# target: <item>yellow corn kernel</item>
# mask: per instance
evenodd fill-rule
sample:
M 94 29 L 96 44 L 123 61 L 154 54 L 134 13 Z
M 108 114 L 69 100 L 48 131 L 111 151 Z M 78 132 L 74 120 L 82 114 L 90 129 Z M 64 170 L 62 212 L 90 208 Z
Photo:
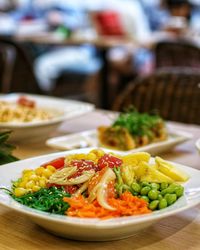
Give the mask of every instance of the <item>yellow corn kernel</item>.
M 47 178 L 45 176 L 41 176 L 40 175 L 39 180 L 42 180 L 47 181 Z
M 23 170 L 22 174 L 23 172 L 23 176 L 24 175 L 33 171 L 34 170 L 26 169 L 24 170 Z
M 86 155 L 84 154 L 75 154 L 77 155 L 73 155 L 75 156 L 74 159 L 81 160 L 81 159 L 85 159 L 86 157 Z
M 36 169 L 35 172 L 36 175 L 40 175 L 40 176 L 44 173 L 42 172 L 46 169 L 44 167 L 40 167 Z
M 27 181 L 29 181 L 29 177 L 27 176 L 22 176 L 21 181 L 29 182 Z
M 45 168 L 51 171 L 53 174 L 56 170 L 56 168 L 51 165 L 49 165 Z
M 26 188 L 26 185 L 28 181 L 25 181 L 23 180 L 19 183 L 18 187 L 25 188 Z
M 49 178 L 52 174 L 52 172 L 48 169 L 44 169 L 42 176 L 46 176 L 44 177 Z
M 42 188 L 46 187 L 46 180 L 40 179 L 39 182 L 39 186 Z
M 27 192 L 27 190 L 23 188 L 19 187 L 17 188 L 15 188 L 14 192 L 15 196 L 19 197 L 25 195 Z
M 31 180 L 27 182 L 26 185 L 26 189 L 32 189 L 35 184 L 36 183 L 32 180 Z
M 39 178 L 40 177 L 35 174 L 31 174 L 33 175 L 29 176 L 29 180 L 37 181 Z
M 23 174 L 22 178 L 25 177 L 29 178 L 30 176 L 34 174 L 34 171 L 32 170 L 28 171 L 27 171 Z
M 95 154 L 97 158 L 98 158 L 102 157 L 105 153 L 103 150 L 99 149 L 96 149 L 92 150 L 89 152 Z
M 39 191 L 41 188 L 40 186 L 36 185 L 35 184 L 32 188 L 32 191 L 35 192 Z
M 97 157 L 95 153 L 90 152 L 87 156 L 87 159 L 92 161 L 96 161 L 97 159 Z

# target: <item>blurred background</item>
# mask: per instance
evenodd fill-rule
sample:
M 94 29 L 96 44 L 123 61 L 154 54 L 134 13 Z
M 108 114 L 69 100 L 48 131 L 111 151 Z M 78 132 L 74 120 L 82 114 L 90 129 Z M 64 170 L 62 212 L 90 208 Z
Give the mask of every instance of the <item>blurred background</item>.
M 158 72 L 169 72 L 169 70 L 179 70 L 179 73 L 185 73 L 188 69 L 197 71 L 200 67 L 200 0 L 108 0 L 10 0 L 0 0 L 0 93 L 22 92 L 42 94 L 87 101 L 93 103 L 100 108 L 113 109 L 116 100 L 129 85 L 133 85 L 141 78 L 147 79 Z

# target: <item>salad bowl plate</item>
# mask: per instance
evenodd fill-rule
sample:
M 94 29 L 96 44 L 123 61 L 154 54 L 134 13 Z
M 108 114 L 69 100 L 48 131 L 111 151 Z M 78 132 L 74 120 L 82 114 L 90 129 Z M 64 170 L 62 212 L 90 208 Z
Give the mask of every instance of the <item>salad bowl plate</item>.
M 3 189 L 0 190 L 0 205 L 21 213 L 21 217 L 26 215 L 32 221 L 54 234 L 71 239 L 87 241 L 104 241 L 120 239 L 128 237 L 146 228 L 164 218 L 174 215 L 192 207 L 200 203 L 200 192 L 193 192 L 199 188 L 200 171 L 194 169 L 189 167 L 174 163 L 177 168 L 180 168 L 188 174 L 191 178 L 184 185 L 187 192 L 174 204 L 164 209 L 144 215 L 131 216 L 109 219 L 94 219 L 78 218 L 61 215 L 56 215 L 29 208 L 17 202 Z M 28 159 L 15 162 L 0 166 L 0 184 L 1 188 L 11 189 L 12 181 L 18 179 L 24 169 L 34 169 L 45 163 L 50 161 L 56 158 L 70 154 L 79 153 L 87 153 L 93 148 L 89 148 L 85 149 L 82 149 L 50 154 Z M 105 151 L 110 152 L 112 151 L 103 149 Z M 193 190 L 191 194 L 188 190 Z M 154 158 L 151 159 L 153 162 Z

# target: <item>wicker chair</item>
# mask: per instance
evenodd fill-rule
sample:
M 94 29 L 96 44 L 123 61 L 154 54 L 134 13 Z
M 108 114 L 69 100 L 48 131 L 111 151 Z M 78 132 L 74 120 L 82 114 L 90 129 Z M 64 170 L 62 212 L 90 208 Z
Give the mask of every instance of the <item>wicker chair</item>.
M 155 60 L 156 68 L 169 67 L 188 67 L 199 68 L 200 70 L 200 47 L 193 43 L 188 41 L 182 40 L 177 40 L 175 41 L 164 41 L 158 42 L 156 46 L 155 47 Z
M 131 105 L 135 106 L 140 112 L 149 112 L 155 110 L 159 111 L 158 112 L 164 119 L 181 122 L 188 123 L 200 124 L 200 74 L 197 70 L 191 69 L 185 69 L 167 69 L 156 72 L 152 75 L 148 76 L 144 78 L 139 78 L 135 81 L 130 83 L 126 89 L 116 100 L 113 107 L 114 110 L 121 111 L 127 108 Z
M 39 87 L 38 83 L 34 74 L 33 68 L 30 60 L 26 52 L 23 47 L 19 44 L 13 41 L 8 39 L 0 38 L 0 78 L 1 80 L 0 91 L 4 93 L 15 92 L 20 92 L 35 93 L 39 94 L 42 92 Z

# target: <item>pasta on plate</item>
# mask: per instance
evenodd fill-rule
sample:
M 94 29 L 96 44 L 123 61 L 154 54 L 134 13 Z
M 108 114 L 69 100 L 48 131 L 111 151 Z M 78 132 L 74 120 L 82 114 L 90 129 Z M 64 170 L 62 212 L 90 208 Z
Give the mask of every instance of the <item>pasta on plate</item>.
M 56 112 L 52 110 L 48 110 L 43 108 L 37 107 L 35 102 L 24 97 L 20 97 L 16 102 L 0 101 L 0 122 L 3 123 L 23 123 L 41 121 L 46 121 L 51 119 L 56 116 Z

